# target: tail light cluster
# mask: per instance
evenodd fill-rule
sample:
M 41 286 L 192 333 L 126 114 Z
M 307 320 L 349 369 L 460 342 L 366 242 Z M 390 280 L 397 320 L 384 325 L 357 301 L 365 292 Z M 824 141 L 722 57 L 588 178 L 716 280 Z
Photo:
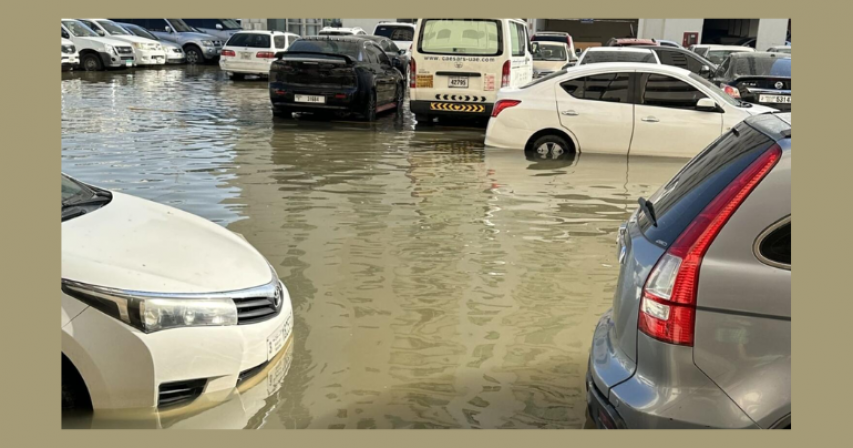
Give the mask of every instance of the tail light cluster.
M 700 265 L 709 247 L 729 219 L 757 185 L 777 163 L 781 156 L 781 148 L 775 144 L 751 164 L 730 184 L 706 206 L 655 265 L 644 287 L 640 305 L 639 330 L 655 339 L 674 344 L 692 346 L 694 341 L 696 303 Z
M 258 52 L 256 55 L 257 58 L 262 59 L 274 59 L 275 57 L 275 53 L 273 52 Z
M 496 117 L 504 110 L 508 108 L 516 106 L 522 102 L 518 100 L 500 100 L 495 103 L 492 112 L 491 117 Z
M 511 61 L 507 60 L 504 64 L 502 69 L 501 88 L 510 86 L 511 76 Z
M 727 94 L 733 98 L 738 99 L 742 98 L 741 97 L 739 90 L 735 87 L 724 84 L 721 85 L 723 91 Z
M 221 57 L 235 57 L 236 55 L 236 53 L 232 50 L 222 50 L 221 55 Z
M 414 58 L 410 58 L 409 68 L 410 88 L 415 90 L 416 86 L 416 81 L 417 65 Z

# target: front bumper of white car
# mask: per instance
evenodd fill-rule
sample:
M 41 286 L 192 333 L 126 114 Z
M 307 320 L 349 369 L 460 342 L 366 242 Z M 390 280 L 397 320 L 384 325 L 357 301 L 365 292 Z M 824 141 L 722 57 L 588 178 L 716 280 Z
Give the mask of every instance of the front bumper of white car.
M 179 409 L 195 403 L 215 401 L 226 398 L 242 383 L 249 381 L 273 360 L 292 342 L 293 312 L 288 293 L 284 293 L 278 313 L 267 319 L 257 322 L 227 326 L 183 327 L 146 333 L 92 307 L 86 308 L 62 328 L 62 351 L 80 373 L 86 385 L 95 410 L 155 409 L 159 411 Z M 66 295 L 66 300 L 78 300 Z
M 166 61 L 166 54 L 164 50 L 146 49 L 134 49 L 137 65 L 163 65 Z

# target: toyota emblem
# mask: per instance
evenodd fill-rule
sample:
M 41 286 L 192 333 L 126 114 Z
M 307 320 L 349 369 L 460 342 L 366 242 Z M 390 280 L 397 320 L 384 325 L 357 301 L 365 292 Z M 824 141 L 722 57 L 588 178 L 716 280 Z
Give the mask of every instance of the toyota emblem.
M 463 63 L 461 62 L 457 62 L 454 64 L 457 69 L 461 69 L 463 67 Z
M 778 91 L 779 90 L 783 89 L 784 85 L 784 83 L 782 82 L 777 82 L 775 83 L 775 87 Z

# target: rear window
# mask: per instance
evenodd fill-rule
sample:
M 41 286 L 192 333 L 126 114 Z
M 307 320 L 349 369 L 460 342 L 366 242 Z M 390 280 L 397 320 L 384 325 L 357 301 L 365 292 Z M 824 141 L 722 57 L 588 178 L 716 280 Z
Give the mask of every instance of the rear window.
M 774 144 L 767 136 L 745 124 L 741 123 L 735 128 L 737 132 L 728 132 L 715 141 L 699 155 L 688 163 L 680 172 L 649 199 L 653 205 L 658 224 L 656 228 L 642 211 L 638 216 L 638 225 L 647 239 L 663 247 L 669 247 L 705 207 L 749 165 Z
M 354 60 L 359 61 L 361 60 L 360 42 L 352 41 L 315 40 L 300 40 L 293 43 L 288 49 L 289 52 L 310 52 L 332 54 L 342 54 L 348 56 Z
M 568 57 L 566 49 L 567 47 L 560 45 L 536 45 L 533 55 L 533 61 L 567 61 Z
M 380 36 L 388 38 L 394 41 L 406 41 L 410 42 L 414 40 L 414 28 L 410 27 L 392 26 L 380 26 L 376 28 L 374 35 Z
M 581 65 L 593 63 L 616 62 L 629 62 L 652 63 L 657 63 L 654 55 L 651 51 L 647 52 L 623 51 L 596 51 L 592 52 L 587 52 L 582 61 L 581 60 Z
M 423 19 L 418 48 L 419 52 L 426 54 L 466 55 L 473 56 L 497 56 L 502 54 L 502 32 L 499 20 L 463 19 Z
M 768 76 L 791 77 L 791 59 L 787 57 L 763 57 L 759 58 L 749 57 L 732 59 L 732 68 L 736 77 L 745 76 Z
M 266 34 L 246 33 L 237 33 L 230 38 L 226 44 L 226 46 L 234 46 L 254 48 L 262 48 L 267 49 L 271 48 L 271 36 Z
M 567 36 L 563 35 L 534 35 L 531 40 L 535 42 L 538 41 L 545 41 L 565 43 L 568 44 L 569 40 Z

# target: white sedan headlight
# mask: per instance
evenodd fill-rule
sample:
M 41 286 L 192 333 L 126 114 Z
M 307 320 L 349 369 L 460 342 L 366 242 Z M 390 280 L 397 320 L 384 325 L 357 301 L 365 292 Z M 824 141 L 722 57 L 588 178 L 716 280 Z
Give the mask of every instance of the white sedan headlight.
M 133 47 L 136 49 L 140 49 L 141 50 L 145 48 L 145 45 L 142 43 L 133 43 Z
M 102 312 L 146 333 L 150 333 L 171 328 L 199 326 L 219 326 L 236 325 L 238 321 L 237 307 L 231 298 L 216 294 L 163 294 L 128 291 L 91 285 L 62 279 L 62 291 Z

